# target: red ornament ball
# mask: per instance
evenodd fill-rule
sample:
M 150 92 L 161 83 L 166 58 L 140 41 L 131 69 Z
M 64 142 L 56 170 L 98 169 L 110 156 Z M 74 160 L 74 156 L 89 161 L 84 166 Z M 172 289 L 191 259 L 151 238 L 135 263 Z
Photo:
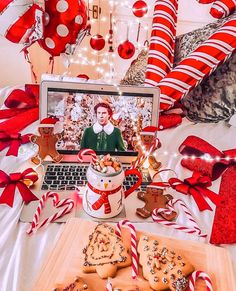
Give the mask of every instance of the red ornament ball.
M 103 49 L 105 45 L 105 41 L 102 35 L 98 34 L 97 34 L 93 36 L 92 36 L 90 40 L 90 45 L 92 48 L 93 49 L 99 51 Z
M 147 12 L 148 11 L 148 7 L 146 3 L 145 2 L 141 0 L 142 1 L 137 1 L 133 4 L 132 11 L 135 16 L 140 18 L 144 16 Z
M 132 58 L 135 52 L 135 47 L 132 42 L 131 42 L 128 40 L 124 41 L 126 42 L 121 43 L 118 47 L 118 53 L 120 57 L 124 59 L 128 59 Z
M 80 74 L 76 76 L 79 78 L 81 78 L 87 80 L 85 81 L 89 80 L 89 79 L 88 75 L 84 74 Z

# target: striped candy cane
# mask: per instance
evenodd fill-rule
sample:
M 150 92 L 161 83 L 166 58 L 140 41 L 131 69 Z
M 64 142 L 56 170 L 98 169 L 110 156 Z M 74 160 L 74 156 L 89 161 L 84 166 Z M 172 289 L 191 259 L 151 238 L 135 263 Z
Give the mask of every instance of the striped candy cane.
M 66 199 L 59 200 L 59 196 L 57 193 L 53 192 L 48 192 L 44 194 L 43 195 L 41 199 L 40 198 L 39 204 L 36 210 L 31 224 L 28 230 L 27 231 L 28 234 L 36 233 L 37 230 L 42 227 L 45 226 L 45 227 L 49 225 L 49 223 L 56 221 L 58 218 L 62 217 L 67 214 L 72 210 L 74 206 L 74 202 L 73 200 L 68 198 Z M 47 218 L 39 224 L 39 219 L 43 209 L 45 205 L 48 198 L 53 198 L 53 206 L 57 208 L 59 207 L 66 206 L 66 207 L 58 212 Z
M 108 278 L 106 285 L 106 291 L 112 291 L 113 289 L 112 288 L 112 284 Z
M 83 149 L 81 150 L 80 150 L 77 157 L 79 162 L 83 162 L 85 161 L 85 157 L 86 155 L 90 155 L 92 158 L 91 162 L 93 163 L 91 164 L 95 164 L 95 163 L 98 159 L 98 158 L 95 151 L 91 149 Z
M 163 77 L 168 73 L 169 73 L 173 66 L 174 53 L 176 30 L 177 14 L 178 4 L 178 0 L 156 0 L 155 5 L 153 17 L 152 31 L 148 56 L 148 62 L 146 72 L 146 77 L 145 84 L 149 86 L 156 86 Z
M 197 280 L 198 279 L 200 278 L 204 280 L 206 284 L 206 287 L 207 291 L 213 291 L 212 283 L 210 278 L 205 272 L 201 271 L 197 271 L 193 272 L 189 278 L 189 287 L 188 291 L 194 291 L 195 289 L 195 284 Z
M 203 4 L 209 4 L 215 1 L 216 0 L 196 0 L 198 3 Z
M 159 139 L 157 138 L 155 138 L 155 139 L 149 150 L 141 155 L 139 158 L 137 158 L 131 166 L 131 169 L 135 169 L 139 166 L 143 164 L 147 157 L 153 153 L 151 152 L 153 152 L 159 147 L 160 143 Z
M 131 234 L 131 249 L 132 267 L 132 278 L 135 279 L 138 275 L 138 263 L 137 244 L 137 238 L 135 226 L 128 220 L 122 220 L 118 222 L 116 228 L 116 236 L 117 234 L 120 238 L 121 236 L 121 226 L 127 225 L 129 227 Z
M 161 208 L 157 209 L 154 209 L 152 213 L 152 217 L 153 221 L 154 221 L 165 226 L 171 227 L 177 230 L 183 231 L 183 232 L 191 234 L 196 234 L 200 237 L 206 238 L 204 237 L 208 236 L 206 234 L 202 234 L 202 232 L 200 228 L 190 212 L 186 205 L 182 200 L 178 199 L 173 199 L 168 202 L 168 209 Z M 169 214 L 173 211 L 175 211 L 174 206 L 175 204 L 179 204 L 182 208 L 187 218 L 191 225 L 191 227 L 187 227 L 183 225 L 178 224 L 178 223 L 165 220 L 160 214 L 160 213 Z

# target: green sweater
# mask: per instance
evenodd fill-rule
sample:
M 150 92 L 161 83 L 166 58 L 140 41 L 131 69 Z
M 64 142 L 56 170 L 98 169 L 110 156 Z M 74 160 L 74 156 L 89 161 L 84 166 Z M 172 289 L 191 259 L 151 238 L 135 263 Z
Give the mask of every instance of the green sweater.
M 84 148 L 89 148 L 94 150 L 97 151 L 124 151 L 126 150 L 120 129 L 119 129 L 115 127 L 114 128 L 113 132 L 109 135 L 103 131 L 100 132 L 96 134 L 93 129 L 93 127 L 88 127 L 90 128 L 86 128 L 83 134 L 80 145 L 82 150 Z

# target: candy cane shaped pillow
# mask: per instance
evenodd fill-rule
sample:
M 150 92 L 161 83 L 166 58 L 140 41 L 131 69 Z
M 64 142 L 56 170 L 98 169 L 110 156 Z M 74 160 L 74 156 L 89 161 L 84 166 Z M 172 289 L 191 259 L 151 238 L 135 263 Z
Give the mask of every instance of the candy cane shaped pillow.
M 146 72 L 146 77 L 145 84 L 151 86 L 156 86 L 159 81 L 172 69 L 173 65 L 174 51 L 176 31 L 177 14 L 178 4 L 178 0 L 156 0 L 155 5 L 153 17 L 152 31 L 149 50 L 148 57 L 148 62 Z
M 39 41 L 40 46 L 47 51 L 50 55 L 54 56 L 58 56 L 67 50 L 69 53 L 72 49 L 71 46 L 76 44 L 78 36 L 81 31 L 85 29 L 86 24 L 87 20 L 87 15 L 86 6 L 84 0 L 49 0 L 45 2 L 45 20 L 44 38 Z
M 161 91 L 161 109 L 164 110 L 169 109 L 175 101 L 180 99 L 196 86 L 207 76 L 212 72 L 233 53 L 236 48 L 236 15 L 233 15 L 228 21 L 223 24 L 221 28 L 214 33 L 209 39 L 202 44 L 187 57 L 183 60 L 164 78 L 159 83 L 159 87 Z
M 196 0 L 198 3 L 203 4 L 209 4 L 214 2 L 216 0 Z
M 31 45 L 35 41 L 42 38 L 43 32 L 43 28 L 44 0 L 0 0 L 0 34 L 12 42 L 17 43 L 21 43 L 27 46 Z
M 210 14 L 214 17 L 219 19 L 220 18 L 226 17 L 233 13 L 236 9 L 236 0 L 216 0 L 213 4 L 210 11 Z

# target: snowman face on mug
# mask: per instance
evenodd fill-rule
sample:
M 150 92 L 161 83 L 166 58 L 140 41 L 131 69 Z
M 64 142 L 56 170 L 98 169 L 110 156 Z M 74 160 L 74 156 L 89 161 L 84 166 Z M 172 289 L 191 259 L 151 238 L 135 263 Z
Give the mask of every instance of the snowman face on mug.
M 97 174 L 99 175 L 94 174 L 92 171 L 88 177 L 88 179 L 89 183 L 95 188 L 99 190 L 107 191 L 115 189 L 122 185 L 124 178 L 124 174 L 122 170 L 121 172 L 116 175 L 112 176 L 104 176 Z

